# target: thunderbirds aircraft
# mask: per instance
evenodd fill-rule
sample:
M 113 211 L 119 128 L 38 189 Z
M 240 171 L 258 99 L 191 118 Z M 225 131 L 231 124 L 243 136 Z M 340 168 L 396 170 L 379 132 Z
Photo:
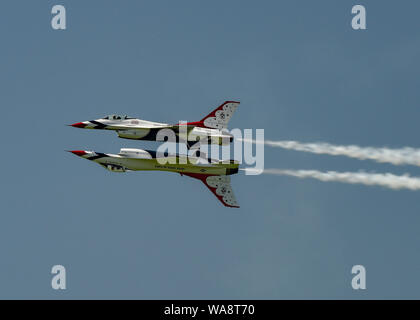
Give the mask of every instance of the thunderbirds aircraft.
M 225 206 L 230 207 L 239 207 L 237 203 L 230 184 L 230 175 L 238 173 L 239 162 L 234 160 L 224 160 L 210 159 L 201 154 L 197 156 L 187 156 L 176 154 L 162 154 L 152 151 L 139 149 L 123 148 L 119 154 L 107 154 L 90 151 L 79 150 L 69 151 L 74 154 L 81 157 L 95 162 L 107 169 L 114 172 L 119 172 L 143 170 L 152 170 L 176 172 L 202 181 Z
M 232 101 L 226 101 L 208 115 L 201 120 L 196 122 L 191 122 L 184 124 L 167 124 L 147 121 L 126 116 L 112 115 L 99 119 L 75 123 L 69 126 L 87 129 L 97 129 L 114 130 L 120 138 L 142 140 L 157 141 L 157 135 L 160 130 L 165 129 L 173 130 L 176 135 L 176 142 L 185 142 L 189 148 L 198 141 L 202 143 L 225 145 L 230 144 L 233 140 L 233 136 L 226 131 L 228 123 L 240 102 Z M 183 128 L 185 131 L 185 135 L 182 135 Z

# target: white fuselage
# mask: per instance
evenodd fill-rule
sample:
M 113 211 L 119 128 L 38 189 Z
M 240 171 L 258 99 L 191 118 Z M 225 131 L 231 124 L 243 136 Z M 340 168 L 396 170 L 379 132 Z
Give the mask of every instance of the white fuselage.
M 89 151 L 79 151 L 78 155 L 88 160 L 94 161 L 109 170 L 118 172 L 131 171 L 145 171 L 149 170 L 168 171 L 182 173 L 194 173 L 218 175 L 227 175 L 236 173 L 239 165 L 238 161 L 228 160 L 224 161 L 215 159 L 211 159 L 200 157 L 180 155 L 177 154 L 165 156 L 153 151 L 138 149 L 132 149 L 122 148 L 119 154 L 108 154 Z
M 131 118 L 127 119 L 106 119 L 109 117 L 105 118 L 83 122 L 76 125 L 82 128 L 89 129 L 94 129 L 111 130 L 116 131 L 119 137 L 129 139 L 165 141 L 165 136 L 170 137 L 170 132 L 166 131 L 171 129 L 176 140 L 187 141 L 192 142 L 200 140 L 203 143 L 212 143 L 222 145 L 229 144 L 232 140 L 232 135 L 225 131 L 218 129 L 207 128 L 195 126 L 187 126 L 183 124 L 173 125 Z M 158 138 L 162 136 L 162 140 Z

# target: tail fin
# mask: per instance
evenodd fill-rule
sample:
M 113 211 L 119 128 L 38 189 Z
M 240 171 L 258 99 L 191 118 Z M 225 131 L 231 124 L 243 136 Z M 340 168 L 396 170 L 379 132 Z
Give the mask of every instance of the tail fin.
M 235 111 L 238 106 L 239 106 L 240 102 L 232 101 L 226 101 L 201 120 L 197 122 L 188 123 L 188 125 L 193 125 L 201 127 L 216 129 L 227 129 L 228 123 Z
M 231 182 L 230 177 L 225 175 L 212 175 L 193 173 L 181 173 L 181 175 L 185 175 L 202 181 L 219 200 L 224 206 L 228 207 L 239 208 L 239 206 L 234 195 L 230 182 Z

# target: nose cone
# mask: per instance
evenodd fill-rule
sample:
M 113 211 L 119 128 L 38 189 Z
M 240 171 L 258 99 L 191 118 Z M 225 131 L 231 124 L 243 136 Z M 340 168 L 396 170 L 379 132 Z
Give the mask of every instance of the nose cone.
M 80 150 L 74 150 L 72 151 L 68 151 L 78 156 L 82 156 L 88 153 L 84 152 L 86 151 Z
M 82 122 L 78 122 L 78 123 L 71 124 L 70 126 L 80 128 L 85 128 L 87 125 Z

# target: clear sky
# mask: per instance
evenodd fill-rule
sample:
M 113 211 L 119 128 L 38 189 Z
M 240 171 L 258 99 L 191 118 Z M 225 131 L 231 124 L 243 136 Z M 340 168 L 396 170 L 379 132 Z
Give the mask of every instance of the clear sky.
M 64 125 L 116 113 L 162 122 L 197 121 L 225 100 L 242 101 L 229 127 L 265 129 L 265 139 L 397 147 L 419 147 L 420 4 L 415 1 L 246 1 L 242 0 L 216 1 L 6 1 L 0 2 L 0 103 L 2 115 L 1 137 L 0 298 L 154 298 L 184 299 L 227 298 L 420 298 L 420 259 L 419 254 L 420 192 L 264 175 L 232 177 L 232 185 L 241 209 L 225 209 L 199 181 L 169 173 L 113 173 L 63 151 L 77 149 L 117 153 L 121 147 L 156 148 L 158 143 L 124 140 L 109 132 L 75 129 Z M 420 167 L 396 166 L 323 155 L 316 155 L 265 147 L 265 164 L 267 168 L 386 172 L 420 175 Z M 350 26 L 352 5 L 363 3 L 367 10 L 367 31 L 354 31 Z M 50 25 L 52 5 L 63 4 L 67 10 L 67 31 L 54 31 Z M 67 290 L 57 292 L 50 287 L 52 265 L 63 264 L 67 271 Z M 367 291 L 353 291 L 351 268 L 360 263 L 367 269 Z

